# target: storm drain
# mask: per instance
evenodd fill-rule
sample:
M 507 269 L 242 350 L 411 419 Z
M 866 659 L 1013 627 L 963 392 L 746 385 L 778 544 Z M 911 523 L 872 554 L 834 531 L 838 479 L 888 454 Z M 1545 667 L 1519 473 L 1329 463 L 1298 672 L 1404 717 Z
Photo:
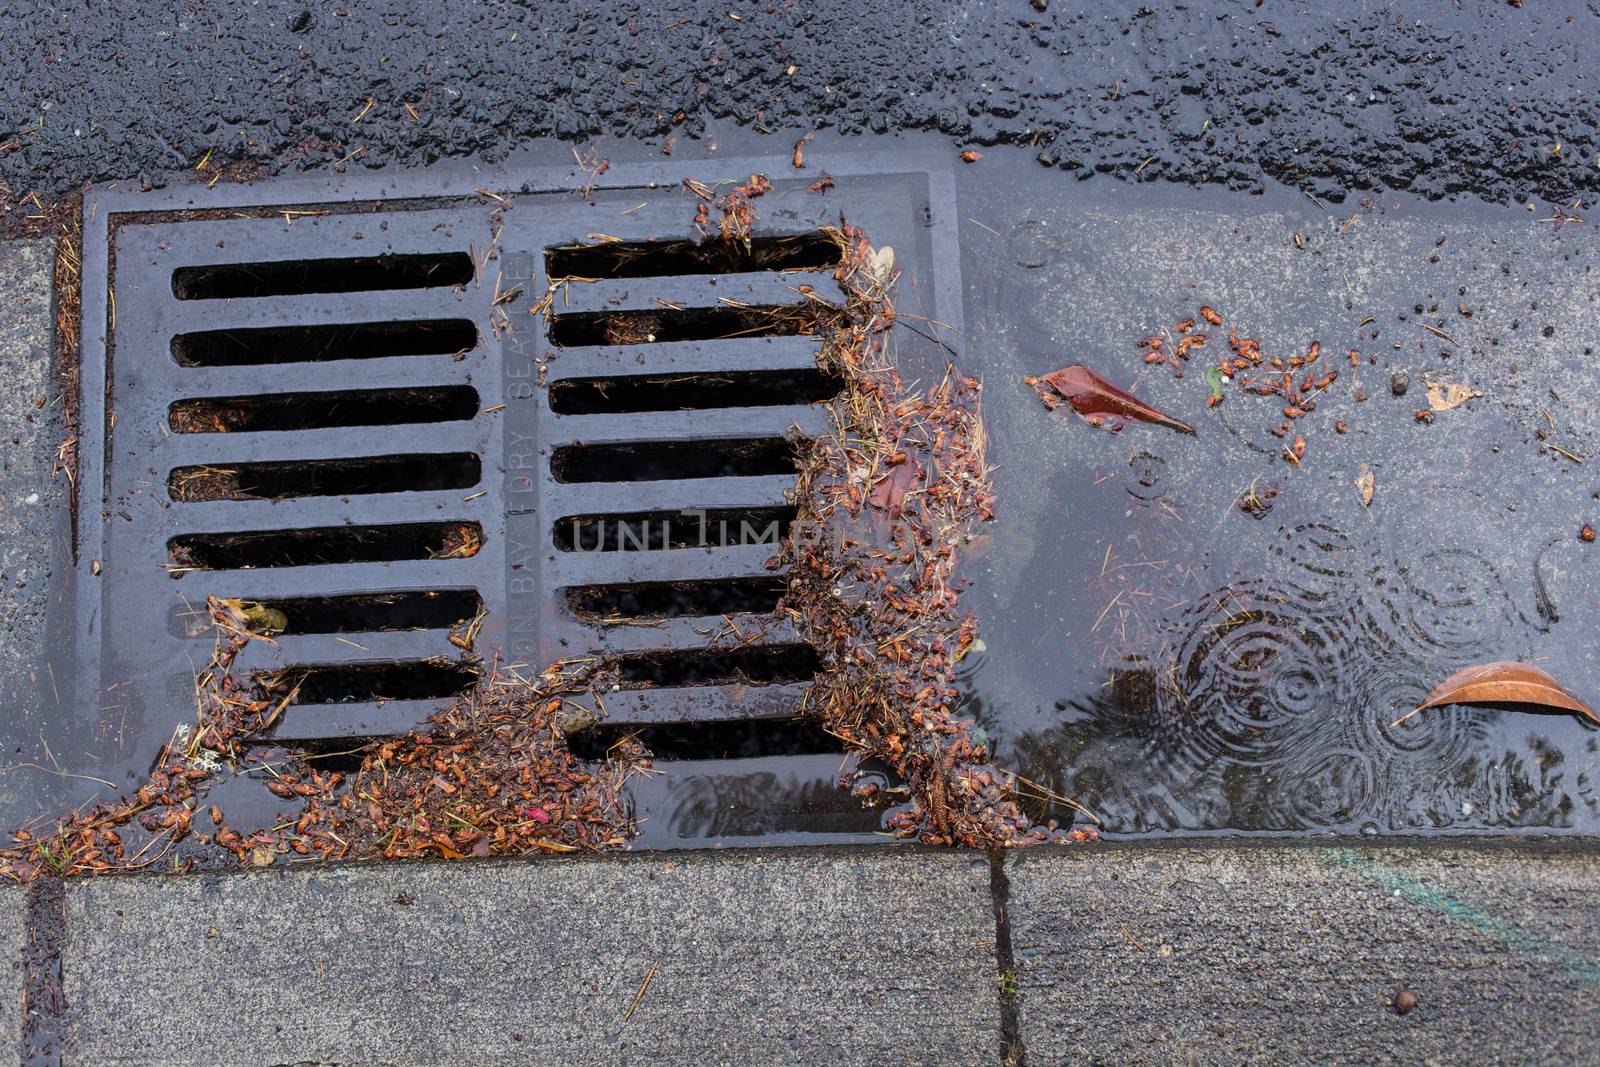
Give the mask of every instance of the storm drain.
M 787 577 L 768 565 L 794 519 L 796 457 L 829 424 L 823 405 L 841 386 L 816 367 L 818 314 L 841 298 L 831 274 L 839 251 L 822 229 L 844 214 L 895 248 L 928 313 L 938 312 L 931 277 L 937 177 L 919 173 L 842 178 L 826 196 L 785 182 L 764 199 L 757 233 L 742 247 L 702 243 L 692 228 L 693 202 L 675 181 L 572 193 L 456 194 L 426 201 L 340 202 L 294 189 L 243 207 L 164 212 L 150 197 L 102 195 L 107 241 L 104 440 L 85 449 L 85 489 L 81 536 L 80 654 L 92 663 L 99 732 L 148 760 L 193 707 L 194 672 L 209 656 L 208 596 L 234 600 L 279 632 L 246 648 L 239 665 L 268 672 L 290 696 L 274 739 L 334 751 L 410 729 L 489 670 L 534 672 L 552 660 L 599 656 L 616 664 L 619 685 L 600 699 L 601 724 L 573 739 L 577 752 L 598 759 L 623 734 L 639 734 L 665 772 L 638 787 L 647 843 L 668 844 L 773 835 L 870 834 L 878 819 L 832 786 L 847 761 L 836 739 L 795 716 L 818 659 L 776 607 Z

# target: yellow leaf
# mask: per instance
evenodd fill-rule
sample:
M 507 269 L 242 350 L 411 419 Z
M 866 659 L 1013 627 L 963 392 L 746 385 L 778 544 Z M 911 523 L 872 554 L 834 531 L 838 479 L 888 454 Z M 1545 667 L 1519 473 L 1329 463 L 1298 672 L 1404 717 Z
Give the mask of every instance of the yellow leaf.
M 1363 506 L 1370 506 L 1375 492 L 1375 475 L 1367 465 L 1363 464 L 1361 473 L 1355 483 L 1362 502 Z
M 1448 411 L 1460 406 L 1469 399 L 1483 396 L 1482 391 L 1474 390 L 1468 385 L 1450 382 L 1427 382 L 1427 397 L 1430 409 L 1436 412 Z

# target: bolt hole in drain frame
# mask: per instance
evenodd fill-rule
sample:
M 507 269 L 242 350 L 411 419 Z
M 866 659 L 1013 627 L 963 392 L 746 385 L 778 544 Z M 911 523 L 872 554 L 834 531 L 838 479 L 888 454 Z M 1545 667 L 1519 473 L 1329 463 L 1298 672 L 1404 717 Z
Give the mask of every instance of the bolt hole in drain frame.
M 73 580 L 54 610 L 77 667 L 72 737 L 120 791 L 136 783 L 174 731 L 193 721 L 195 675 L 211 655 L 208 596 L 254 601 L 275 620 L 275 642 L 250 642 L 235 667 L 295 679 L 294 698 L 276 723 L 274 742 L 331 751 L 406 732 L 474 683 L 488 664 L 530 675 L 556 659 L 605 656 L 619 669 L 598 726 L 571 739 L 575 754 L 597 759 L 621 736 L 637 732 L 654 754 L 656 772 L 629 785 L 641 848 L 880 840 L 881 815 L 836 786 L 854 758 L 796 711 L 818 661 L 789 620 L 773 614 L 786 579 L 766 566 L 793 518 L 796 456 L 830 421 L 824 404 L 840 386 L 817 368 L 814 295 L 837 302 L 837 247 L 820 231 L 845 217 L 897 253 L 902 310 L 960 328 L 954 182 L 946 159 L 867 153 L 826 161 L 836 184 L 816 193 L 779 158 L 612 165 L 599 185 L 568 165 L 391 173 L 146 193 L 97 188 L 85 200 L 83 422 Z M 684 179 L 741 181 L 754 172 L 771 177 L 748 247 L 699 241 Z M 942 370 L 945 352 L 911 331 L 892 335 L 907 372 Z M 465 621 L 482 618 L 470 655 L 450 641 Z

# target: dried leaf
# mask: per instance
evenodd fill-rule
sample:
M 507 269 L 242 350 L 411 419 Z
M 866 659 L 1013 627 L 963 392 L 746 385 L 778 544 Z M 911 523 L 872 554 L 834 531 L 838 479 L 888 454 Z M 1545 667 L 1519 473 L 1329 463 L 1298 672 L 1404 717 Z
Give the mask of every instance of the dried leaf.
M 287 628 L 288 622 L 286 615 L 280 610 L 268 607 L 258 602 L 233 598 L 213 598 L 213 609 L 220 609 L 240 629 L 253 636 L 261 637 L 282 632 Z
M 1514 661 L 1496 661 L 1470 667 L 1455 673 L 1434 689 L 1415 711 L 1455 703 L 1515 703 L 1541 705 L 1577 713 L 1600 725 L 1600 716 L 1560 686 L 1549 674 L 1534 666 Z
M 1375 475 L 1367 465 L 1363 464 L 1358 478 L 1355 483 L 1363 506 L 1370 506 L 1375 492 Z
M 1081 415 L 1112 415 L 1159 424 L 1190 434 L 1196 433 L 1192 427 L 1170 417 L 1103 379 L 1091 370 L 1081 365 L 1070 365 L 1048 375 L 1037 377 L 1025 377 L 1024 381 L 1036 390 L 1047 407 L 1053 409 L 1060 402 L 1050 391 L 1066 399 Z
M 872 268 L 872 273 L 878 282 L 886 284 L 893 275 L 895 258 L 893 247 L 885 245 L 871 253 L 870 260 Z
M 1470 399 L 1484 395 L 1482 391 L 1472 389 L 1469 385 L 1451 382 L 1427 382 L 1427 397 L 1430 409 L 1435 412 L 1448 411 L 1460 406 Z
M 975 162 L 983 158 L 984 153 L 971 149 L 960 152 L 960 157 L 964 162 L 971 163 Z

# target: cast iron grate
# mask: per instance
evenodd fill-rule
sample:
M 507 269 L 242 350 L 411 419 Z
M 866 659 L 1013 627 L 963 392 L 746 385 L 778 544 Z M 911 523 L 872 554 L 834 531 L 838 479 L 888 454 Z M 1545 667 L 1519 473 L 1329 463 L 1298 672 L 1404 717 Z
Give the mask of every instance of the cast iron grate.
M 840 387 L 816 366 L 818 301 L 836 301 L 835 246 L 822 231 L 845 215 L 894 248 L 912 287 L 906 307 L 949 323 L 959 312 L 947 173 L 842 174 L 826 196 L 787 180 L 766 196 L 748 247 L 701 243 L 691 226 L 694 200 L 653 168 L 617 169 L 618 185 L 578 199 L 557 189 L 569 175 L 525 175 L 516 195 L 482 195 L 480 176 L 435 185 L 429 201 L 345 200 L 304 186 L 167 197 L 103 195 L 107 218 L 104 440 L 84 442 L 85 516 L 98 500 L 103 527 L 81 520 L 80 654 L 90 663 L 100 733 L 115 732 L 124 751 L 151 757 L 192 705 L 193 672 L 208 659 L 207 596 L 247 600 L 283 625 L 273 644 L 252 641 L 239 661 L 297 691 L 276 726 L 276 740 L 334 751 L 407 730 L 476 681 L 479 663 L 532 672 L 553 660 L 597 655 L 616 662 L 621 684 L 603 697 L 603 721 L 573 746 L 597 758 L 624 732 L 639 732 L 664 772 L 635 787 L 647 845 L 870 834 L 878 818 L 833 786 L 850 761 L 834 738 L 795 716 L 817 660 L 788 619 L 773 614 L 787 579 L 768 565 L 794 517 L 795 456 L 828 422 L 823 405 Z M 471 655 L 450 639 L 478 619 Z M 216 194 L 249 210 L 195 210 Z
M 484 485 L 495 425 L 476 386 L 495 355 L 483 297 L 477 290 L 469 251 L 485 236 L 480 212 L 434 209 L 282 218 L 201 218 L 120 227 L 115 233 L 116 313 L 110 362 L 109 505 L 104 577 L 118 606 L 106 613 L 108 672 L 133 678 L 162 672 L 174 681 L 145 700 L 165 698 L 207 654 L 190 637 L 184 613 L 202 620 L 208 595 L 271 606 L 284 628 L 274 645 L 253 644 L 241 662 L 274 671 L 295 694 L 275 729 L 283 741 L 325 740 L 402 732 L 474 680 L 449 634 L 498 600 L 495 564 L 479 554 L 500 518 Z M 137 605 L 165 603 L 176 594 L 178 626 L 156 631 Z

